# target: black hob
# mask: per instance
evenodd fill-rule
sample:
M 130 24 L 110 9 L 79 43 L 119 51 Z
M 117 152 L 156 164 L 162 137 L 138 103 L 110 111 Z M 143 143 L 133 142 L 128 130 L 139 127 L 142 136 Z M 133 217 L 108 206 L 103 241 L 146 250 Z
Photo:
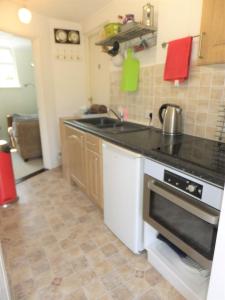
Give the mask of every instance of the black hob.
M 175 136 L 163 135 L 161 130 L 152 127 L 147 130 L 140 132 L 136 132 L 123 135 L 121 134 L 115 136 L 114 141 L 120 145 L 122 145 L 134 151 L 141 153 L 147 157 L 151 158 L 198 177 L 222 187 L 224 186 L 225 176 L 225 143 L 221 147 L 218 142 L 184 134 Z
M 192 173 L 204 179 L 212 181 L 212 177 L 214 182 L 220 185 L 223 185 L 225 180 L 225 144 L 201 138 L 191 136 L 187 135 L 184 135 L 176 140 L 176 138 L 174 139 L 174 143 L 161 145 L 152 150 L 157 153 L 166 156 L 169 158 L 177 161 L 177 167 L 183 166 L 183 169 L 189 171 L 191 165 Z

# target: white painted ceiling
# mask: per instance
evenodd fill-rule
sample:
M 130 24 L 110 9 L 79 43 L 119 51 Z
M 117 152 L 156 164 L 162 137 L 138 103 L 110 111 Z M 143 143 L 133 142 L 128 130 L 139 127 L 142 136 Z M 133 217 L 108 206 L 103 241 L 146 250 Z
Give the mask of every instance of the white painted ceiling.
M 79 22 L 103 7 L 113 0 L 11 0 L 14 2 L 22 6 L 26 5 L 30 10 L 49 17 L 62 19 L 75 22 Z

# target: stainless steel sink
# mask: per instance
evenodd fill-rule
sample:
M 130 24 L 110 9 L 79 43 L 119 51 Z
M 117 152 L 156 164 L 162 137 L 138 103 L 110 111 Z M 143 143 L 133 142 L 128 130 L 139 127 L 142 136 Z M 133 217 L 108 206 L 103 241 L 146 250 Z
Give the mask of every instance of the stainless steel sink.
M 92 125 L 98 128 L 107 128 L 112 127 L 121 126 L 121 124 L 123 123 L 116 119 L 105 117 L 98 117 L 100 118 L 95 118 L 79 119 L 75 121 L 88 125 Z
M 110 128 L 106 128 L 105 131 L 109 133 L 118 133 L 133 132 L 147 129 L 148 127 L 143 125 L 131 123 L 129 122 L 121 122 L 123 123 L 119 126 L 112 127 Z
M 129 122 L 122 122 L 119 120 L 111 118 L 105 117 L 100 117 L 98 118 L 92 118 L 80 119 L 73 121 L 80 123 L 85 126 L 103 130 L 104 131 L 108 133 L 119 133 L 132 132 L 147 129 L 148 127 L 143 125 Z

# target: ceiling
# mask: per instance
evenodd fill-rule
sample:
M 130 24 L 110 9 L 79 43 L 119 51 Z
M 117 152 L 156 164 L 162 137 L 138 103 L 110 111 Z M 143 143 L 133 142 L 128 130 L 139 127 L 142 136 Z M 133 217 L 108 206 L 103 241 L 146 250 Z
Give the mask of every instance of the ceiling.
M 104 6 L 113 0 L 11 0 L 14 2 L 24 7 L 24 5 L 32 11 L 49 17 L 62 19 L 75 22 L 79 22 Z

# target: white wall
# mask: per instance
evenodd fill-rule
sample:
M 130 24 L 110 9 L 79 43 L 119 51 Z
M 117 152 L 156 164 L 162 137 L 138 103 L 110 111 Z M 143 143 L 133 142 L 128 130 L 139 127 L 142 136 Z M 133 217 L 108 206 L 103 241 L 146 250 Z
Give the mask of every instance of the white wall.
M 57 166 L 59 162 L 58 157 L 59 152 L 58 127 L 58 122 L 59 110 L 61 115 L 68 112 L 73 113 L 85 98 L 83 93 L 84 81 L 83 76 L 79 77 L 81 72 L 85 65 L 84 62 L 81 63 L 83 67 L 79 68 L 74 67 L 72 62 L 63 66 L 63 73 L 61 66 L 53 58 L 52 41 L 53 35 L 52 28 L 55 24 L 59 27 L 63 27 L 68 24 L 60 20 L 55 20 L 33 13 L 33 17 L 32 21 L 29 25 L 21 24 L 17 17 L 18 5 L 11 1 L 2 0 L 0 3 L 0 30 L 25 37 L 31 38 L 33 42 L 33 51 L 35 63 L 37 95 L 41 129 L 42 143 L 44 154 L 44 159 L 45 167 L 50 168 Z M 82 78 L 78 89 L 71 89 L 72 83 L 76 84 L 76 77 Z M 70 24 L 76 29 L 77 24 Z M 76 69 L 76 72 L 70 72 Z M 79 97 L 76 98 L 76 92 Z
M 163 63 L 165 60 L 166 51 L 161 46 L 162 42 L 171 40 L 189 35 L 195 35 L 200 33 L 200 24 L 201 16 L 202 0 L 188 0 L 190 1 L 182 0 L 154 0 L 150 2 L 155 6 L 155 17 L 157 24 L 158 32 L 158 38 L 157 47 L 153 49 L 147 50 L 137 55 L 141 59 L 141 63 L 146 65 L 158 63 Z M 91 16 L 84 20 L 82 24 L 85 33 L 90 32 L 105 22 L 112 21 L 116 21 L 118 15 L 124 15 L 127 13 L 134 13 L 137 21 L 141 21 L 142 17 L 142 7 L 146 4 L 146 0 L 112 0 L 112 2 Z M 198 44 L 198 39 L 194 40 L 194 44 Z M 195 60 L 196 56 L 196 52 L 195 50 L 193 57 Z
M 151 2 L 155 7 L 155 24 L 157 27 L 157 46 L 136 54 L 137 57 L 140 61 L 142 66 L 165 63 L 166 49 L 161 48 L 161 43 L 164 42 L 190 35 L 196 35 L 200 33 L 200 26 L 201 14 L 202 0 L 152 0 Z M 129 13 L 135 14 L 136 21 L 141 21 L 142 17 L 142 7 L 146 4 L 146 0 L 113 0 L 100 10 L 96 12 L 82 22 L 84 32 L 87 36 L 94 31 L 99 30 L 99 26 L 101 26 L 105 23 L 112 21 L 117 21 L 117 16 Z M 199 39 L 194 39 L 193 44 L 192 63 L 196 60 Z M 115 70 L 111 63 L 109 66 L 109 72 Z M 106 99 L 106 103 L 108 103 L 110 99 Z M 99 47 L 99 54 L 101 51 L 101 47 Z
M 87 68 L 87 75 L 88 73 L 87 79 L 90 81 L 88 86 L 89 90 L 88 98 L 92 100 L 96 104 L 100 104 L 104 103 L 105 105 L 109 105 L 110 92 L 110 88 L 109 84 L 110 80 L 110 74 L 109 70 L 110 66 L 110 57 L 101 51 L 101 47 L 96 47 L 95 43 L 98 41 L 98 34 L 94 34 L 88 37 L 89 48 Z
M 21 87 L 17 88 L 0 88 L 0 123 L 1 129 L 0 134 L 0 138 L 8 140 L 7 125 L 6 115 L 16 113 L 30 114 L 37 113 L 37 107 L 34 77 L 34 70 L 31 65 L 32 59 L 32 47 L 31 43 L 27 43 L 27 45 L 15 46 L 11 48 L 15 56 L 17 67 L 19 79 Z M 26 87 L 23 85 L 29 83 L 30 85 Z
M 51 52 L 51 57 L 53 69 L 54 91 L 54 95 L 56 110 L 56 116 L 58 121 L 60 117 L 69 116 L 78 112 L 79 112 L 81 107 L 84 106 L 87 100 L 85 59 L 84 50 L 85 52 L 82 30 L 81 25 L 75 23 L 52 19 L 50 23 Z M 80 45 L 56 44 L 54 38 L 53 32 L 54 28 L 60 28 L 78 30 L 80 31 L 81 41 Z M 59 137 L 58 133 L 57 138 L 58 145 L 60 144 Z

